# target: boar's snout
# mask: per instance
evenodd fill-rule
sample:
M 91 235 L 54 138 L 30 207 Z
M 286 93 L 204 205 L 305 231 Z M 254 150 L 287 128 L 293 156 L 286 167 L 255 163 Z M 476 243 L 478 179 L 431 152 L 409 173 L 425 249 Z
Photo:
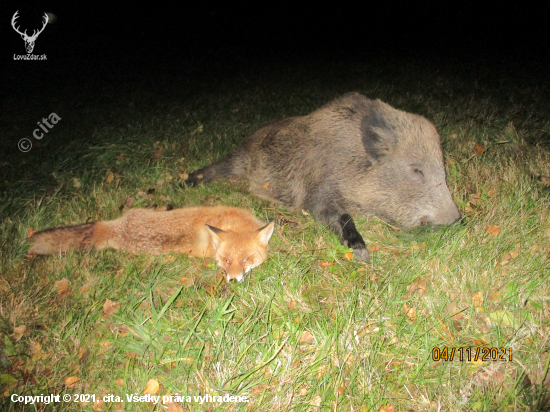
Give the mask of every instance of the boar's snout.
M 455 209 L 455 211 L 447 216 L 440 216 L 436 217 L 424 216 L 420 219 L 420 225 L 447 225 L 452 224 L 462 219 L 462 217 L 459 211 Z
M 448 207 L 435 213 L 431 216 L 427 215 L 421 216 L 419 224 L 422 225 L 449 225 L 454 223 L 462 219 L 461 213 L 458 210 L 453 201 Z

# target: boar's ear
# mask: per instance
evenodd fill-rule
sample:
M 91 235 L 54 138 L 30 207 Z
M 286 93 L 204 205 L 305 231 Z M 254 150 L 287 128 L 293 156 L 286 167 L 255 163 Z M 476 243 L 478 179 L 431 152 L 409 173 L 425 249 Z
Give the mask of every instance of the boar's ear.
M 363 117 L 361 124 L 362 141 L 367 153 L 374 161 L 379 162 L 384 161 L 384 157 L 388 156 L 393 150 L 396 143 L 396 139 L 394 131 L 390 126 L 386 117 L 377 110 L 373 110 L 371 113 Z

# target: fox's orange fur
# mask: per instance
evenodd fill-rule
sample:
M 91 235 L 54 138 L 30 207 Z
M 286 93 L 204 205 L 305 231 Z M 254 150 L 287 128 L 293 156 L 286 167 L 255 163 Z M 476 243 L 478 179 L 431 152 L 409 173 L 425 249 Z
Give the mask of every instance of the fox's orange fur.
M 275 227 L 273 222 L 265 226 L 251 213 L 241 208 L 217 206 L 218 207 L 192 207 L 160 212 L 147 209 L 131 209 L 118 219 L 50 229 L 34 233 L 29 239 L 32 245 L 28 253 L 32 255 L 63 253 L 73 249 L 85 249 L 89 248 L 102 249 L 109 248 L 125 250 L 135 254 L 142 252 L 157 254 L 170 251 L 189 254 L 194 256 L 215 258 L 218 265 L 226 271 L 228 281 L 232 279 L 242 281 L 244 274 L 264 261 L 267 254 L 267 245 Z

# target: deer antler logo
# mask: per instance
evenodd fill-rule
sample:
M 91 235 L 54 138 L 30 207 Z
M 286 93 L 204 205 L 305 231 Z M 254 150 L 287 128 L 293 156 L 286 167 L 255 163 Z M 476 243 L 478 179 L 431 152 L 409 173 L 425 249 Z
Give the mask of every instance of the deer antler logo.
M 48 16 L 45 12 L 44 16 L 45 20 L 44 20 L 42 28 L 39 30 L 34 30 L 33 35 L 29 37 L 26 33 L 26 29 L 23 33 L 15 26 L 16 20 L 19 16 L 18 15 L 18 11 L 16 11 L 12 18 L 11 24 L 14 30 L 19 34 L 20 34 L 25 43 L 25 47 L 28 54 L 31 54 L 34 48 L 35 42 L 40 33 L 44 30 L 49 20 Z

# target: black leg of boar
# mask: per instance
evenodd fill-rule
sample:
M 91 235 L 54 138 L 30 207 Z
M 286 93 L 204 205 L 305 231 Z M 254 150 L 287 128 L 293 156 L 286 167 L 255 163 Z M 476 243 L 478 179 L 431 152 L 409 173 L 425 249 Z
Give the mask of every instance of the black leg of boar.
M 342 197 L 337 188 L 330 188 L 325 184 L 314 190 L 314 195 L 309 197 L 305 202 L 304 206 L 308 210 L 324 225 L 329 227 L 331 231 L 339 236 L 341 244 L 354 249 L 354 257 L 360 260 L 368 261 L 369 257 L 364 240 L 357 230 L 354 221 L 350 215 L 339 203 Z
M 354 222 L 351 216 L 342 209 L 337 207 L 329 207 L 321 212 L 321 221 L 325 224 L 329 224 L 332 232 L 340 235 L 340 240 L 341 244 L 354 249 L 354 257 L 359 260 L 368 261 L 369 257 L 364 240 L 357 230 Z
M 352 217 L 373 214 L 408 228 L 422 224 L 450 224 L 461 218 L 446 184 L 446 178 L 439 136 L 434 126 L 423 117 L 400 111 L 378 100 L 370 100 L 357 93 L 349 93 L 306 116 L 290 118 L 265 126 L 252 135 L 230 156 L 191 174 L 187 181 L 188 185 L 219 179 L 247 180 L 250 192 L 262 198 L 281 202 L 298 210 L 306 209 L 339 236 L 341 243 L 353 248 L 357 259 L 366 260 L 368 256 L 364 241 L 356 229 Z

